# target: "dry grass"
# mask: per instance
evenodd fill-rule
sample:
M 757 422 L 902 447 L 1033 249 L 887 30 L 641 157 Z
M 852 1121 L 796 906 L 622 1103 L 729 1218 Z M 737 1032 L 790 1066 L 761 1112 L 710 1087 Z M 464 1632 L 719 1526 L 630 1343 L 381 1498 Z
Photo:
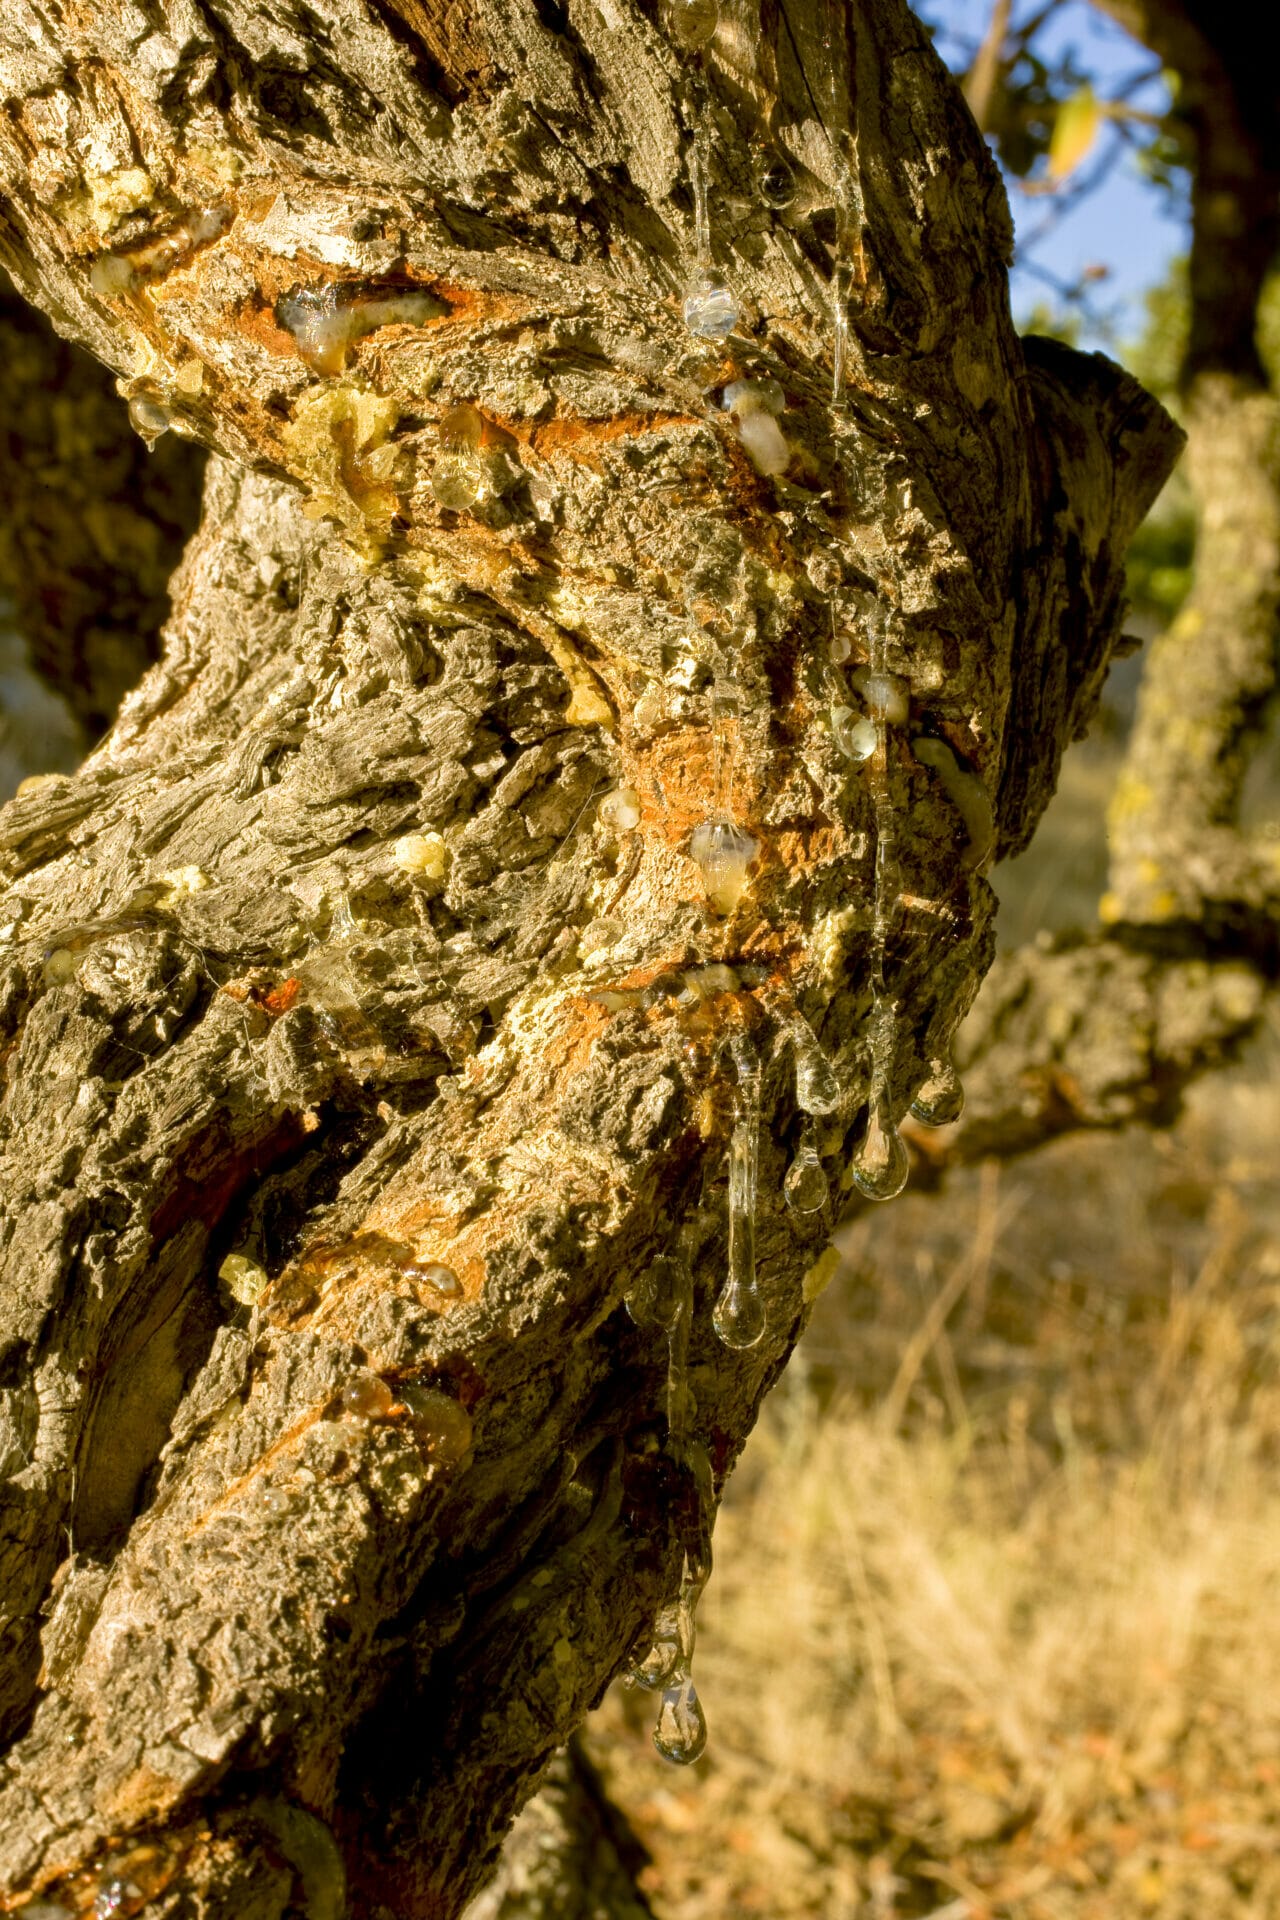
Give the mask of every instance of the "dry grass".
M 1244 1071 L 1205 1088 L 1174 1136 L 1068 1140 L 1016 1168 L 963 1176 L 945 1202 L 908 1198 L 856 1229 L 800 1362 L 772 1399 L 719 1520 L 716 1575 L 703 1601 L 696 1669 L 713 1730 L 709 1759 L 689 1777 L 650 1761 L 639 1702 L 607 1706 L 592 1747 L 655 1854 L 650 1890 L 660 1920 L 799 1914 L 862 1920 L 931 1913 L 952 1920 L 1269 1919 L 1280 1911 L 1280 1532 L 1275 1486 L 1280 1434 L 1280 1235 L 1272 1168 L 1280 1118 L 1274 1035 Z

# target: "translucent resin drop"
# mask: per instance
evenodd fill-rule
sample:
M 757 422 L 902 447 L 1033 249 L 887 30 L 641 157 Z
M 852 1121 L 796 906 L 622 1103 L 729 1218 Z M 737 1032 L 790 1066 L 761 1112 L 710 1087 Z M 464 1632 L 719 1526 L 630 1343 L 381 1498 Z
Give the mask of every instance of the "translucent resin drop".
M 917 1092 L 911 1107 L 912 1115 L 923 1124 L 937 1126 L 952 1124 L 961 1117 L 964 1106 L 964 1091 L 955 1067 L 949 1059 L 940 1059 L 933 1062 L 930 1076 Z
M 812 1142 L 806 1138 L 801 1143 L 784 1179 L 783 1190 L 784 1201 L 792 1212 L 802 1215 L 820 1212 L 827 1200 L 829 1190 L 827 1178 Z
M 738 431 L 743 446 L 757 471 L 768 477 L 777 477 L 786 473 L 792 461 L 792 449 L 776 418 L 767 409 L 756 407 L 737 412 Z
M 682 310 L 684 322 L 689 332 L 699 339 L 721 342 L 730 335 L 738 324 L 739 308 L 734 293 L 711 267 L 699 267 L 686 289 Z
M 220 1265 L 218 1275 L 234 1299 L 246 1306 L 254 1306 L 269 1281 L 267 1274 L 260 1264 L 249 1257 L 241 1254 L 228 1254 Z
M 130 423 L 151 450 L 159 438 L 172 429 L 173 417 L 168 408 L 156 400 L 136 394 L 129 399 L 127 409 Z
M 807 1115 L 827 1115 L 835 1112 L 841 1104 L 842 1094 L 838 1079 L 807 1021 L 798 1016 L 791 1027 L 795 1056 L 795 1091 L 797 1106 Z
M 683 1274 L 678 1262 L 666 1256 L 658 1256 L 636 1280 L 625 1296 L 625 1306 L 633 1322 L 642 1329 L 669 1331 L 679 1313 L 683 1297 Z
M 872 719 L 846 706 L 841 705 L 832 707 L 831 715 L 832 736 L 839 751 L 853 762 L 860 764 L 869 759 L 875 751 L 878 740 L 877 729 Z
M 629 1684 L 651 1691 L 667 1687 L 688 1667 L 693 1654 L 694 1634 L 692 1608 L 682 1590 L 681 1598 L 660 1610 L 655 1622 L 652 1646 L 632 1667 L 626 1676 Z
M 479 459 L 473 455 L 442 455 L 438 456 L 433 466 L 430 483 L 434 497 L 441 507 L 450 511 L 465 511 L 476 503 L 479 497 L 483 480 L 483 472 Z
M 344 1414 L 355 1420 L 379 1420 L 387 1417 L 395 1403 L 394 1395 L 384 1380 L 377 1374 L 369 1372 L 357 1375 L 343 1388 L 341 1399 Z
M 635 789 L 628 787 L 618 787 L 606 795 L 600 804 L 599 816 L 603 824 L 616 831 L 630 831 L 639 824 L 640 816 L 639 796 Z
M 905 724 L 909 714 L 910 683 L 901 677 L 887 672 L 867 671 L 859 674 L 856 678 L 869 712 L 874 719 L 893 725 Z
M 718 0 L 668 0 L 666 11 L 666 23 L 671 38 L 681 47 L 690 51 L 697 51 L 709 45 L 716 32 L 719 16 Z
M 765 1309 L 756 1287 L 732 1277 L 726 1284 L 715 1304 L 713 1312 L 713 1324 L 716 1334 L 724 1345 L 734 1350 L 745 1351 L 759 1343 L 766 1329 Z M 754 1264 L 754 1222 L 747 1224 L 739 1220 L 737 1230 L 739 1241 L 750 1239 L 752 1261 Z M 734 1237 L 734 1223 L 731 1216 L 730 1230 L 731 1244 Z
M 695 829 L 690 842 L 691 856 L 700 869 L 708 902 L 724 916 L 732 913 L 746 888 L 748 871 L 759 850 L 759 844 L 753 836 L 730 821 L 714 820 L 705 822 Z
M 478 453 L 483 440 L 484 420 L 476 408 L 468 402 L 462 402 L 448 409 L 439 422 L 437 433 L 439 446 L 442 451 L 453 454 Z
M 403 1264 L 402 1269 L 406 1277 L 413 1281 L 427 1286 L 444 1296 L 457 1297 L 465 1291 L 456 1273 L 446 1265 L 436 1262 L 412 1259 Z
M 692 1678 L 687 1675 L 663 1692 L 658 1719 L 653 1736 L 655 1748 L 663 1758 L 675 1764 L 686 1765 L 697 1761 L 706 1749 L 708 1727 Z
M 883 1109 L 878 1106 L 873 1109 L 867 1133 L 856 1154 L 851 1171 L 855 1186 L 865 1197 L 878 1201 L 892 1200 L 903 1190 L 909 1174 L 909 1156 L 896 1127 Z
M 405 1385 L 400 1390 L 400 1399 L 408 1417 L 408 1423 L 421 1451 L 433 1465 L 448 1467 L 458 1464 L 470 1449 L 472 1438 L 472 1422 L 465 1408 L 450 1396 L 437 1389 Z
M 461 511 L 474 505 L 482 490 L 484 471 L 480 455 L 484 425 L 482 417 L 470 403 L 461 403 L 447 411 L 438 425 L 439 452 L 432 471 L 431 486 L 437 502 L 446 510 Z
M 780 152 L 773 150 L 763 154 L 758 161 L 755 176 L 756 190 L 762 202 L 772 210 L 781 211 L 790 206 L 796 198 L 797 184 L 795 173 L 789 161 Z
M 753 1042 L 742 1032 L 730 1042 L 737 1074 L 734 1122 L 729 1147 L 728 1218 L 728 1277 L 713 1310 L 713 1326 L 722 1343 L 737 1351 L 756 1346 L 766 1330 L 765 1307 L 757 1286 L 755 1255 L 755 1220 L 758 1192 L 758 1146 L 760 1087 L 760 1066 Z

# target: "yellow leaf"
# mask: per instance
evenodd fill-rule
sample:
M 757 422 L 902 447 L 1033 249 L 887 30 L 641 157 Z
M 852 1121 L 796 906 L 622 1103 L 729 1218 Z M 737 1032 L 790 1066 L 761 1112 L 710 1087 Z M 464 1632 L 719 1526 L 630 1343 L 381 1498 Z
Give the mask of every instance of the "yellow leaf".
M 1075 93 L 1062 102 L 1058 108 L 1048 148 L 1048 169 L 1051 180 L 1062 181 L 1085 159 L 1094 144 L 1103 119 L 1103 106 L 1087 82 Z

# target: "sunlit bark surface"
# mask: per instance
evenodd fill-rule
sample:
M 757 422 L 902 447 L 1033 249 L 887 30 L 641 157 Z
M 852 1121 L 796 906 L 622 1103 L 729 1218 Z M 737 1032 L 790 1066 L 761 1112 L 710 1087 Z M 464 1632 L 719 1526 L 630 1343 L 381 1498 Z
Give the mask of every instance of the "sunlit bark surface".
M 834 1190 L 867 1124 L 878 781 L 893 829 L 882 1001 L 892 1009 L 888 1099 L 903 1115 L 988 965 L 992 907 L 973 815 L 984 793 L 1001 851 L 1024 845 L 1097 695 L 1122 614 L 1122 552 L 1179 444 L 1160 408 L 1109 364 L 1015 339 L 1005 296 L 1008 213 L 986 149 L 917 22 L 892 0 L 848 13 L 726 11 L 699 68 L 644 6 L 322 0 L 305 10 L 228 0 L 44 4 L 0 21 L 0 252 L 22 290 L 121 376 L 146 431 L 166 424 L 213 447 L 202 522 L 177 577 L 163 654 L 81 773 L 19 796 L 0 817 L 6 876 L 0 994 L 4 1048 L 3 1714 L 12 1744 L 0 1799 L 0 1870 L 12 1904 L 210 1916 L 456 1916 L 483 1875 L 509 1818 L 670 1593 L 693 1486 L 666 1446 L 666 1344 L 624 1313 L 627 1288 L 681 1233 L 694 1267 L 693 1426 L 721 1485 L 826 1273 L 830 1212 L 797 1221 L 778 1196 L 801 1127 L 778 1023 L 799 1007 L 837 1068 L 844 1098 L 815 1136 Z M 709 1323 L 723 1268 L 728 1036 L 749 1030 L 765 1056 L 757 1250 L 769 1327 L 751 1351 L 726 1351 Z M 730 812 L 760 843 L 748 890 L 728 918 L 709 908 L 689 840 L 715 799 L 708 688 L 733 671 Z M 832 741 L 832 674 L 851 676 L 886 608 L 890 668 L 910 682 L 910 716 L 868 777 Z M 741 323 L 721 347 L 689 342 L 679 300 L 698 257 L 686 151 L 699 112 L 708 132 L 712 256 L 740 297 Z M 861 160 L 846 399 L 832 408 L 831 256 L 850 222 L 849 129 Z M 786 473 L 762 475 L 722 394 L 739 377 L 780 384 Z M 798 191 L 779 212 L 753 186 L 764 146 L 786 154 Z M 440 422 L 464 403 L 480 416 L 479 449 L 442 447 Z M 472 506 L 432 480 L 455 454 L 478 482 Z M 616 785 L 636 794 L 634 825 L 599 817 Z M 832 604 L 853 656 L 831 667 Z

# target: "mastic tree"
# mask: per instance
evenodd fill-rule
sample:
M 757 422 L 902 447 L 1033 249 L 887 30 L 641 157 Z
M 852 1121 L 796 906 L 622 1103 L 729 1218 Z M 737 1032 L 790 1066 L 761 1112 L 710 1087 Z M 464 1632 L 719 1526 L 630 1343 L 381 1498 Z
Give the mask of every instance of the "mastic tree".
M 645 1639 L 707 1533 L 719 1490 L 831 1267 L 828 1209 L 799 1216 L 782 1205 L 782 1178 L 802 1136 L 838 1197 L 877 1117 L 892 1130 L 935 1068 L 991 957 L 990 857 L 1025 847 L 1123 630 L 1123 552 L 1181 443 L 1165 412 L 1111 363 L 1015 336 L 1007 301 L 1008 210 L 995 167 L 956 83 L 899 0 L 661 13 L 638 0 L 311 0 L 24 0 L 0 21 L 0 256 L 19 291 L 116 373 L 142 433 L 178 432 L 211 448 L 202 519 L 175 578 L 162 652 L 77 775 L 36 781 L 0 813 L 4 1352 L 0 1859 L 7 1904 L 30 1914 L 455 1916 L 486 1873 L 506 1824 L 582 1714 Z M 756 1255 L 766 1331 L 751 1347 L 725 1346 L 711 1324 L 726 1264 L 726 1185 L 743 1215 L 744 1058 L 760 1061 Z M 793 1054 L 816 1033 L 839 1085 L 814 1122 L 798 1112 Z M 690 1292 L 671 1339 L 624 1298 L 673 1275 Z M 744 886 L 693 858 L 709 820 L 754 856 Z

